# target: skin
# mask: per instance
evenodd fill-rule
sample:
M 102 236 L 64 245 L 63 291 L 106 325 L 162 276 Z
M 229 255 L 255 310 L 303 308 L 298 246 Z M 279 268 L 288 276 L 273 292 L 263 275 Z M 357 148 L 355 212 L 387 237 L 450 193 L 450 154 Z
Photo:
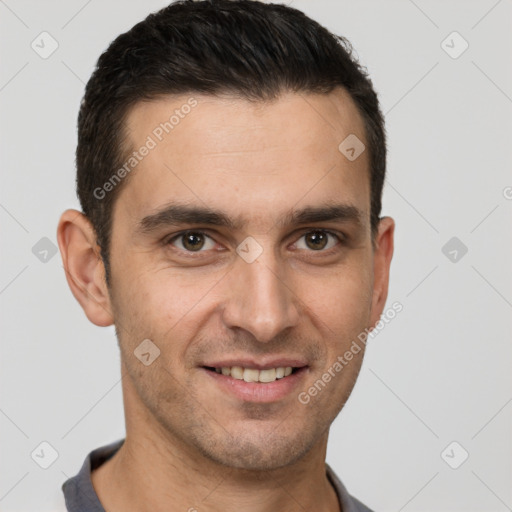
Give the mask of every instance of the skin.
M 199 104 L 140 162 L 127 181 L 114 205 L 111 259 L 112 280 L 110 289 L 105 285 L 104 270 L 91 224 L 79 211 L 64 211 L 58 227 L 58 240 L 69 285 L 90 321 L 99 326 L 116 325 L 121 353 L 127 440 L 117 454 L 92 474 L 93 486 L 107 511 L 165 510 L 258 511 L 340 510 L 337 498 L 324 470 L 329 427 L 349 397 L 363 361 L 364 347 L 306 406 L 298 401 L 298 393 L 308 389 L 350 346 L 360 332 L 375 325 L 385 306 L 393 247 L 394 220 L 382 217 L 373 245 L 371 236 L 368 150 L 351 163 L 337 148 L 351 132 L 365 142 L 363 121 L 349 95 L 340 88 L 327 95 L 283 93 L 276 101 L 253 103 L 237 98 L 194 95 Z M 256 358 L 279 356 L 304 358 L 308 366 L 298 389 L 276 403 L 248 403 L 223 392 L 200 365 L 229 356 Z M 136 231 L 141 219 L 174 202 L 219 210 L 242 223 L 237 227 L 191 225 L 163 226 L 148 235 Z M 157 125 L 189 98 L 172 96 L 136 104 L 126 117 L 128 133 L 134 149 L 141 146 Z M 348 218 L 292 226 L 280 223 L 291 210 L 337 203 L 356 207 L 360 215 L 360 223 Z M 133 354 L 143 339 L 150 339 L 160 349 L 160 356 L 146 367 Z M 264 251 L 250 264 L 235 253 L 238 245 L 251 235 Z M 205 232 L 200 252 L 188 251 L 183 239 L 171 237 L 189 228 Z M 311 232 L 322 229 L 335 233 L 325 248 L 311 245 Z

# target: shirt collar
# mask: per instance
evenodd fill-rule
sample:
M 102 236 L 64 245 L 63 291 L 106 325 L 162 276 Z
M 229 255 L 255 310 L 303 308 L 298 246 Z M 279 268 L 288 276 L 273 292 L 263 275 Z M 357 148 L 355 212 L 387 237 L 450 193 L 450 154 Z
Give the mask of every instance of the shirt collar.
M 84 462 L 78 474 L 64 482 L 62 486 L 66 505 L 68 512 L 105 512 L 105 511 L 92 485 L 91 472 L 109 459 L 117 452 L 124 442 L 124 439 L 122 439 L 96 449 L 89 453 Z M 348 494 L 347 490 L 330 466 L 326 463 L 326 473 L 328 478 L 336 492 L 340 505 L 340 509 L 344 512 L 372 512 L 366 506 Z

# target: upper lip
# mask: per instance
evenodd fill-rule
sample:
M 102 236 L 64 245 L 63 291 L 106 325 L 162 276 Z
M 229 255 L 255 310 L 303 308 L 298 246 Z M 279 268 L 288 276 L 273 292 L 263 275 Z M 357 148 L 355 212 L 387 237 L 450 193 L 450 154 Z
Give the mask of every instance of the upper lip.
M 201 365 L 201 366 L 217 368 L 230 367 L 236 366 L 241 367 L 261 370 L 282 367 L 293 367 L 298 368 L 306 366 L 308 365 L 304 360 L 299 358 L 280 357 L 278 358 L 267 359 L 263 358 L 257 360 L 244 358 L 232 359 L 227 359 L 220 361 L 212 361 Z

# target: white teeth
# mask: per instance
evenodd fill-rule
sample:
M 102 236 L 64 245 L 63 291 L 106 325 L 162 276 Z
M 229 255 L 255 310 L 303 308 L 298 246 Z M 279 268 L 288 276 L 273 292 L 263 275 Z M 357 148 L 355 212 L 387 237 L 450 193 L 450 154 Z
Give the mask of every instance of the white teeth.
M 231 377 L 232 377 L 239 380 L 243 380 L 244 369 L 241 367 L 233 366 L 235 367 L 231 367 Z
M 276 370 L 274 369 L 266 369 L 268 370 L 263 370 L 259 371 L 259 381 L 262 382 L 271 382 L 275 380 L 276 380 Z
M 259 376 L 259 371 L 256 369 L 244 369 L 243 376 L 243 380 L 246 382 L 258 382 Z
M 215 368 L 216 373 L 221 373 L 226 376 L 230 376 L 235 379 L 239 380 L 243 380 L 246 382 L 258 382 L 267 383 L 289 376 L 292 372 L 292 367 L 283 367 L 261 370 L 248 368 L 244 368 L 237 366 L 231 367 Z

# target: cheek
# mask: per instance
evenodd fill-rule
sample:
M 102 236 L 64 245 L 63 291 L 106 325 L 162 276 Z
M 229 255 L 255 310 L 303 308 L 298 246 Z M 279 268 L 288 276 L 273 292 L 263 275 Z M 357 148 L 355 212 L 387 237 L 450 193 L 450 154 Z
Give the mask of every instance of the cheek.
M 181 350 L 177 343 L 168 344 L 170 339 L 179 340 L 185 335 L 185 339 L 191 339 L 199 332 L 219 301 L 218 294 L 227 297 L 222 291 L 229 280 L 222 282 L 227 270 L 208 267 L 183 270 L 162 266 L 145 270 L 143 263 L 144 255 L 130 259 L 126 258 L 112 266 L 114 315 L 119 326 L 129 333 L 130 345 L 136 345 L 144 339 L 159 340 L 167 349 L 172 344 L 174 355 Z M 289 285 L 299 300 L 297 307 L 302 309 L 325 338 L 334 337 L 346 341 L 348 336 L 355 335 L 368 326 L 371 307 L 372 289 L 372 277 L 369 255 L 363 250 L 351 256 L 341 268 L 329 272 L 295 271 L 289 275 Z
M 317 318 L 319 322 L 318 328 L 325 332 L 327 336 L 342 335 L 341 339 L 346 340 L 347 336 L 357 334 L 369 324 L 371 311 L 372 295 L 372 276 L 367 267 L 364 269 L 345 269 L 329 276 L 318 280 L 314 283 L 310 282 L 302 287 L 301 299 L 311 312 L 313 318 Z
M 201 327 L 202 320 L 205 316 L 203 309 L 215 299 L 215 286 L 222 280 L 222 275 L 210 271 L 206 273 L 188 272 L 166 268 L 130 274 L 128 270 L 131 266 L 125 263 L 123 269 L 131 278 L 118 280 L 116 284 L 114 306 L 116 322 L 125 327 L 124 331 L 128 332 L 128 338 L 124 337 L 132 350 L 144 339 L 148 338 L 154 342 L 162 352 L 163 359 L 170 359 L 172 350 L 172 360 L 179 360 L 180 351 L 185 351 L 187 340 L 193 338 Z

